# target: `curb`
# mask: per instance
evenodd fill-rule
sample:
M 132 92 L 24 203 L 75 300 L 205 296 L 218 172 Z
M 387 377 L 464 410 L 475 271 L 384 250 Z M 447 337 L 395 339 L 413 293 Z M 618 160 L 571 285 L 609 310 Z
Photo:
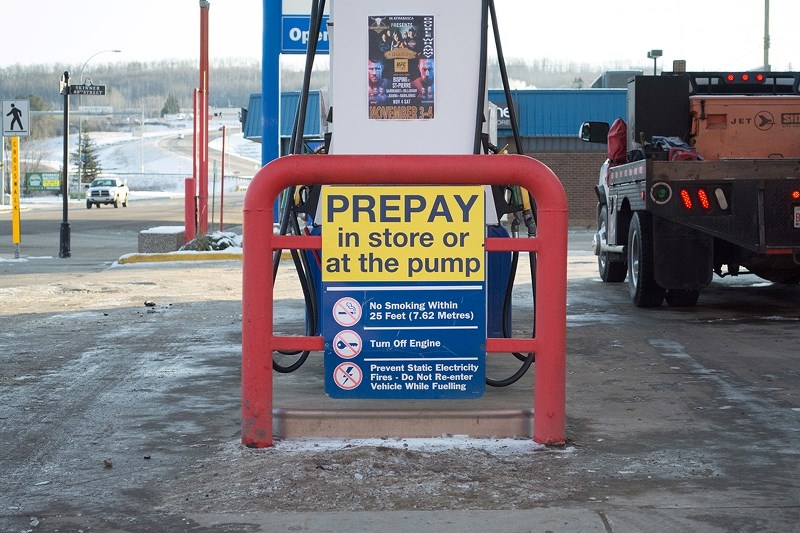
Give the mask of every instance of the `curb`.
M 139 253 L 131 254 L 120 257 L 117 261 L 118 264 L 148 263 L 163 262 L 186 261 L 225 261 L 229 260 L 242 261 L 242 252 L 182 252 L 180 253 Z

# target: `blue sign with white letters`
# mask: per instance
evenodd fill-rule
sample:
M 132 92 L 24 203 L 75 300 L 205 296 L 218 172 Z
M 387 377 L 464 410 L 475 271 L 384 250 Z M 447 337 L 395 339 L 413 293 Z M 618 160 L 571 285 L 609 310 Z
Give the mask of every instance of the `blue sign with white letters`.
M 331 316 L 323 318 L 324 337 L 329 340 L 325 346 L 326 393 L 333 398 L 414 399 L 474 399 L 483 396 L 485 375 L 485 284 L 479 283 L 400 284 L 393 283 L 325 283 L 322 309 L 330 310 Z
M 302 54 L 306 53 L 309 41 L 310 27 L 310 16 L 304 16 L 283 16 L 282 21 L 281 44 L 281 53 L 294 54 Z M 322 54 L 329 54 L 329 41 L 327 29 L 328 16 L 323 16 L 320 33 L 318 37 L 317 46 L 317 53 Z

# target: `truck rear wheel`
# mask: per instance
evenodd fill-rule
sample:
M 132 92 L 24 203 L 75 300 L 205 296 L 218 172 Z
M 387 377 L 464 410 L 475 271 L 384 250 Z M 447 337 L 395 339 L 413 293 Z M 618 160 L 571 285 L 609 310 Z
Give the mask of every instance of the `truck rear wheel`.
M 654 274 L 653 235 L 652 226 L 652 220 L 647 213 L 635 212 L 630 223 L 628 239 L 628 276 L 629 292 L 633 302 L 638 307 L 657 307 L 661 305 L 665 297 L 666 291 L 656 282 Z
M 603 282 L 621 282 L 625 280 L 627 273 L 627 264 L 623 261 L 612 261 L 608 253 L 600 252 L 598 255 L 598 271 Z M 600 239 L 607 242 L 608 222 L 608 213 L 607 208 L 604 204 L 599 211 L 598 218 L 598 232 Z

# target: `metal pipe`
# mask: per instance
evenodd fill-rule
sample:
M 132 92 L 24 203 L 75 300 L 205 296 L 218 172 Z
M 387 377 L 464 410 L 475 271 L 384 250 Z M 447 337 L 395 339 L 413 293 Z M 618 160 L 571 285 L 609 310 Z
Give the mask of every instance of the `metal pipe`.
M 226 144 L 227 130 L 225 125 L 223 125 L 222 153 L 221 156 L 221 182 L 220 205 L 220 214 L 219 231 L 223 231 L 224 197 L 224 184 L 225 168 L 226 148 Z
M 199 91 L 196 87 L 193 92 L 193 124 L 192 147 L 192 177 L 186 180 L 185 185 L 185 203 L 184 208 L 185 242 L 189 242 L 195 238 L 197 233 L 197 184 L 199 177 L 198 134 Z
M 273 335 L 273 271 L 269 264 L 273 250 L 279 248 L 307 249 L 321 246 L 321 237 L 273 235 L 274 200 L 283 189 L 294 183 L 322 184 L 376 185 L 401 183 L 405 185 L 520 184 L 537 198 L 539 218 L 538 234 L 533 238 L 517 239 L 492 238 L 485 241 L 487 251 L 537 251 L 537 267 L 535 277 L 537 301 L 547 312 L 535 313 L 535 339 L 486 339 L 487 352 L 537 351 L 533 398 L 535 408 L 533 440 L 542 444 L 560 445 L 565 442 L 567 207 L 565 192 L 560 181 L 550 169 L 535 159 L 519 155 L 496 157 L 481 155 L 456 156 L 452 155 L 329 155 L 322 157 L 300 155 L 279 158 L 260 169 L 248 188 L 244 206 L 244 236 L 242 315 L 242 443 L 251 447 L 267 447 L 273 444 L 273 391 L 272 354 L 275 349 L 292 348 L 320 350 L 323 344 L 323 338 L 311 336 L 289 338 Z

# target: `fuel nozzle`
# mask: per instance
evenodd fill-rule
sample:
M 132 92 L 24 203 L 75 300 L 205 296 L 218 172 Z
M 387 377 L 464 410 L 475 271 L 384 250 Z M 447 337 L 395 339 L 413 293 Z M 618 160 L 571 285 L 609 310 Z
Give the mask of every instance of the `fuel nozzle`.
M 523 215 L 525 225 L 528 230 L 528 237 L 535 237 L 537 232 L 537 228 L 535 218 L 533 214 L 532 210 L 526 210 Z
M 526 189 L 520 188 L 520 193 L 523 207 L 522 214 L 524 223 L 528 230 L 528 237 L 533 237 L 537 234 L 536 219 L 534 212 L 533 203 L 530 193 Z
M 510 230 L 511 236 L 516 239 L 519 235 L 519 229 L 520 225 L 524 222 L 521 214 L 518 210 L 512 214 Z

